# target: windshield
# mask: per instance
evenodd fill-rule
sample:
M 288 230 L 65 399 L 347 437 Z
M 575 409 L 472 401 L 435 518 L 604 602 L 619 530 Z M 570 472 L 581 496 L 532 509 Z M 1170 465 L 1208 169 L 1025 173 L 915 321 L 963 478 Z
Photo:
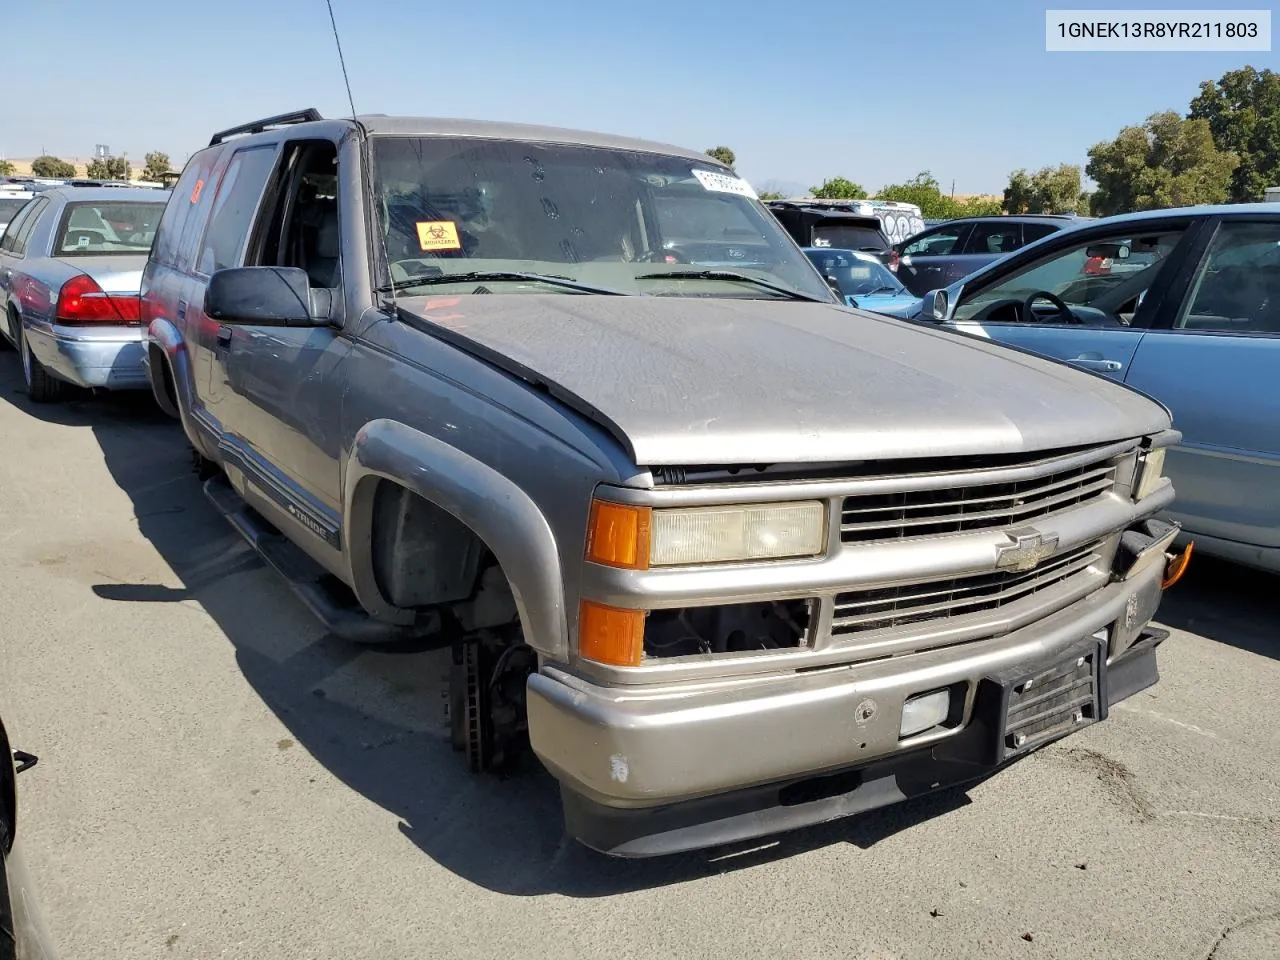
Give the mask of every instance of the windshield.
M 154 234 L 164 207 L 164 203 L 118 201 L 108 202 L 79 201 L 68 204 L 61 221 L 54 245 L 55 256 L 134 254 L 149 252 Z
M 811 250 L 806 252 L 811 261 L 823 276 L 835 277 L 843 295 L 856 297 L 877 294 L 891 294 L 906 293 L 906 289 L 884 265 L 866 255 L 860 256 L 850 250 Z
M 745 182 L 684 158 L 595 147 L 482 139 L 376 137 L 372 140 L 372 170 L 387 264 L 380 268 L 379 287 L 391 282 L 404 289 L 420 278 L 438 288 L 446 275 L 488 273 L 540 274 L 629 294 L 786 299 L 788 290 L 831 303 L 833 294 Z M 528 283 L 499 280 L 482 288 L 489 293 L 529 292 Z M 573 286 L 543 286 L 536 291 L 574 293 Z M 455 283 L 478 290 L 474 276 Z

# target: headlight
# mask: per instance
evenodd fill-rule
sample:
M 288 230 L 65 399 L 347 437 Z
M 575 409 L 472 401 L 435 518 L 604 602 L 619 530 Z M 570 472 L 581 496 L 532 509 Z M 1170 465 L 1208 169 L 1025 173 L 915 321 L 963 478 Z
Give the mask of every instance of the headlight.
M 585 558 L 594 562 L 627 569 L 646 569 L 650 567 L 809 557 L 823 553 L 826 536 L 826 504 L 820 501 L 657 509 L 593 500 Z
M 650 562 L 656 566 L 776 559 L 813 556 L 822 552 L 825 538 L 825 505 L 818 501 L 808 502 L 654 510 Z
M 1156 490 L 1164 478 L 1163 471 L 1166 452 L 1166 448 L 1161 448 L 1150 451 L 1140 458 L 1138 466 L 1138 476 L 1134 494 L 1134 500 L 1142 500 Z

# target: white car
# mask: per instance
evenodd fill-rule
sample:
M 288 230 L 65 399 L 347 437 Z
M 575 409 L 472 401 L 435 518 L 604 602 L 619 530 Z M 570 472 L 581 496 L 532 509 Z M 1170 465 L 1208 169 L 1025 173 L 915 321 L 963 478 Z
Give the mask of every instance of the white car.
M 9 187 L 0 187 L 0 234 L 2 234 L 9 223 L 16 214 L 35 194 L 28 190 Z

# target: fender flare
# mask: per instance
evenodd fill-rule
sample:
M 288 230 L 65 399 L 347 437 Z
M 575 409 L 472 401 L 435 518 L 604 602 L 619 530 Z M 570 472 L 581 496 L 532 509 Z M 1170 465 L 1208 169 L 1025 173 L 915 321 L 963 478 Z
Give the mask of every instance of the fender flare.
M 149 323 L 147 339 L 148 376 L 153 396 L 161 407 L 173 415 L 167 408 L 168 400 L 163 397 L 164 391 L 163 383 L 157 383 L 157 377 L 164 375 L 151 366 L 152 348 L 156 347 L 162 352 L 168 365 L 177 408 L 176 413 L 189 440 L 201 454 L 211 459 L 214 452 L 206 448 L 205 441 L 192 416 L 193 402 L 193 376 L 188 348 L 184 337 L 175 325 L 165 318 L 156 318 Z
M 513 482 L 489 466 L 446 443 L 396 421 L 381 419 L 369 422 L 357 432 L 345 471 L 343 525 L 354 590 L 360 603 L 373 615 L 392 618 L 402 611 L 390 605 L 377 586 L 373 572 L 371 532 L 374 494 L 379 480 L 394 482 L 451 514 L 473 532 L 493 552 L 510 584 L 526 642 L 545 657 L 561 661 L 567 660 L 568 636 L 559 552 L 552 529 L 534 501 Z

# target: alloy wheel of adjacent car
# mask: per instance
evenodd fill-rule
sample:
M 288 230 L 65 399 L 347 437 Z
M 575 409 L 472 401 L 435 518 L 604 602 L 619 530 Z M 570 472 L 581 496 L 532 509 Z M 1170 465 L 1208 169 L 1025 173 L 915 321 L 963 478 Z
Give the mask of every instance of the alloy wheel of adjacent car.
M 32 352 L 21 324 L 18 325 L 18 347 L 21 358 L 26 393 L 33 402 L 42 403 L 58 401 L 66 395 L 67 384 L 51 375 L 40 361 Z

